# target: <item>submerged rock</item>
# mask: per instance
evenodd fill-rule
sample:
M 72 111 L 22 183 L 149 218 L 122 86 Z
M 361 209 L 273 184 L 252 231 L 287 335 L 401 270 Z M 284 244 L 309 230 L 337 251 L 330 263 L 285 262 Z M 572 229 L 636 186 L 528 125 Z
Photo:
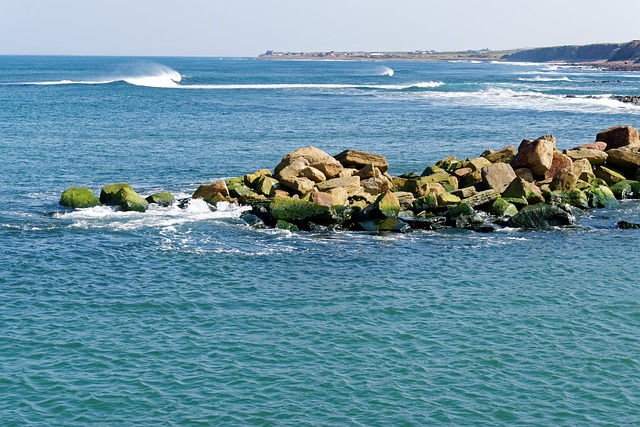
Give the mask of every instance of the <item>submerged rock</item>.
M 361 231 L 374 232 L 389 232 L 406 233 L 411 231 L 411 227 L 407 223 L 400 219 L 396 218 L 386 218 L 384 219 L 379 219 L 366 221 L 362 221 L 357 223 L 357 229 Z
M 59 201 L 60 205 L 72 208 L 88 208 L 97 206 L 101 204 L 99 198 L 94 194 L 92 190 L 86 187 L 70 187 L 63 192 Z

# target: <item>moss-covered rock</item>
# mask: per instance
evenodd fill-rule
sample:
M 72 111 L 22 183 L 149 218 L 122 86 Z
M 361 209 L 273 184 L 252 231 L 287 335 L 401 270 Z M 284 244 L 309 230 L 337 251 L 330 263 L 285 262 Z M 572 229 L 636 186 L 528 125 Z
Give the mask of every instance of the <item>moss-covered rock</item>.
M 254 184 L 260 177 L 265 176 L 272 176 L 271 171 L 267 169 L 261 169 L 261 170 L 254 172 L 255 173 L 245 175 L 243 179 L 243 183 L 246 185 L 255 189 Z
M 130 184 L 126 183 L 118 183 L 106 185 L 101 189 L 100 198 L 101 203 L 113 206 L 118 205 L 118 199 L 116 195 L 121 189 L 126 188 L 133 190 Z
M 92 190 L 86 187 L 70 187 L 62 193 L 59 201 L 60 205 L 72 208 L 88 208 L 97 206 L 101 204 L 99 198 L 94 194 Z
M 610 208 L 617 207 L 619 203 L 615 196 L 609 187 L 605 185 L 601 185 L 596 187 L 593 186 L 585 191 L 589 201 L 589 206 L 595 208 Z
M 621 200 L 622 199 L 638 198 L 640 195 L 637 190 L 640 190 L 640 182 L 632 180 L 624 180 L 613 184 L 610 188 L 617 199 Z
M 574 218 L 572 214 L 557 206 L 551 205 L 541 204 L 531 205 L 524 208 L 517 214 L 510 218 L 508 224 L 512 227 L 528 229 L 547 229 L 554 226 L 564 226 L 573 224 Z
M 554 191 L 549 194 L 549 199 L 548 203 L 554 205 L 558 205 L 567 204 L 580 209 L 589 209 L 589 203 L 588 198 L 586 193 L 577 189 L 566 191 Z
M 116 205 L 121 206 L 124 211 L 128 211 L 145 212 L 148 207 L 148 203 L 145 198 L 141 196 L 132 189 L 127 187 L 123 187 L 116 193 L 115 197 Z
M 165 207 L 171 206 L 175 201 L 174 196 L 169 192 L 160 192 L 151 195 L 146 198 L 147 202 L 150 204 L 154 203 L 160 206 Z
M 414 200 L 413 205 L 415 212 L 428 211 L 432 211 L 438 207 L 437 196 L 434 194 L 429 194 L 423 197 L 420 197 Z
M 275 228 L 295 232 L 300 231 L 298 227 L 294 224 L 286 221 L 280 220 L 278 220 L 275 225 Z
M 293 198 L 287 198 L 275 197 L 269 204 L 268 208 L 271 215 L 275 221 L 280 220 L 294 223 L 299 226 L 306 223 L 311 222 L 322 224 L 333 223 L 335 219 L 331 208 L 308 201 L 301 200 Z
M 450 207 L 446 213 L 446 225 L 457 228 L 468 228 L 473 226 L 482 224 L 484 221 L 476 212 L 470 204 L 463 202 L 458 205 Z
M 386 218 L 380 219 L 366 221 L 362 221 L 357 223 L 356 228 L 361 231 L 374 232 L 388 232 L 405 233 L 411 231 L 411 227 L 405 222 L 397 218 Z
M 605 166 L 599 165 L 595 170 L 595 176 L 605 181 L 608 185 L 612 185 L 618 182 L 623 181 L 627 178 L 620 172 L 614 169 Z
M 398 198 L 391 191 L 387 191 L 379 195 L 374 202 L 361 211 L 358 216 L 360 220 L 369 220 L 389 218 L 397 218 L 400 211 L 400 204 Z
M 261 175 L 254 183 L 254 187 L 258 193 L 267 196 L 271 195 L 274 191 L 280 189 L 280 183 L 275 179 L 271 177 L 266 175 Z
M 507 216 L 512 216 L 518 213 L 518 210 L 516 206 L 502 198 L 500 198 L 495 200 L 491 206 L 490 211 L 491 214 L 502 217 Z

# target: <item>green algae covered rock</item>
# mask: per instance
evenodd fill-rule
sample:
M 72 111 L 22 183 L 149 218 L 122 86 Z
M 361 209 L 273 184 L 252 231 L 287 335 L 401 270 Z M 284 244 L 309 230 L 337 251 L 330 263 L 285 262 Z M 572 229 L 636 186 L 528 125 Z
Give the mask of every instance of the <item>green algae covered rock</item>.
M 294 224 L 286 221 L 280 220 L 278 220 L 275 225 L 276 230 L 277 229 L 288 230 L 288 231 L 295 232 L 300 231 L 298 227 Z
M 114 184 L 105 185 L 102 189 L 100 195 L 100 202 L 112 206 L 119 205 L 118 201 L 117 194 L 121 189 L 126 188 L 133 190 L 130 184 L 126 183 L 118 183 Z
M 502 198 L 497 198 L 492 204 L 490 209 L 490 213 L 494 215 L 503 217 L 506 216 L 512 216 L 518 213 L 518 208 L 514 204 L 509 202 Z
M 457 228 L 466 228 L 482 224 L 484 221 L 476 212 L 471 205 L 465 202 L 463 202 L 458 205 L 449 208 L 446 214 L 446 225 Z
M 512 227 L 527 229 L 547 229 L 554 226 L 564 226 L 573 224 L 574 218 L 572 214 L 557 206 L 553 205 L 548 205 L 540 203 L 540 204 L 525 206 L 520 212 L 509 219 L 508 225 Z
M 147 200 L 138 194 L 132 189 L 127 187 L 123 187 L 116 193 L 114 200 L 117 202 L 114 204 L 121 206 L 124 211 L 129 211 L 144 212 L 148 209 L 148 204 Z
M 379 195 L 374 202 L 362 210 L 357 216 L 362 220 L 369 220 L 391 218 L 397 218 L 401 208 L 399 200 L 392 191 L 387 191 Z
M 610 186 L 610 188 L 617 199 L 623 199 L 636 198 L 640 197 L 640 182 L 631 180 L 623 180 Z
M 438 207 L 437 197 L 433 192 L 423 197 L 420 197 L 414 200 L 413 205 L 415 211 L 417 212 L 426 211 L 430 211 Z
M 330 207 L 322 206 L 312 202 L 293 198 L 279 197 L 275 197 L 270 203 L 268 207 L 270 214 L 276 222 L 279 220 L 295 223 L 295 224 L 313 222 L 321 224 L 330 223 L 334 221 L 334 216 Z
M 589 201 L 588 197 L 586 193 L 577 189 L 566 191 L 554 191 L 549 194 L 549 204 L 555 205 L 568 204 L 574 207 L 585 210 L 589 208 Z
M 60 205 L 72 208 L 88 208 L 97 206 L 101 204 L 99 199 L 92 191 L 92 190 L 86 187 L 70 187 L 63 192 L 59 201 Z
M 589 206 L 595 208 L 610 208 L 617 207 L 619 203 L 612 191 L 609 187 L 605 185 L 596 186 L 598 187 L 593 186 L 585 191 L 589 201 Z
M 175 201 L 174 196 L 169 192 L 160 192 L 151 195 L 146 198 L 146 200 L 149 204 L 153 203 L 163 207 L 167 207 L 172 205 Z

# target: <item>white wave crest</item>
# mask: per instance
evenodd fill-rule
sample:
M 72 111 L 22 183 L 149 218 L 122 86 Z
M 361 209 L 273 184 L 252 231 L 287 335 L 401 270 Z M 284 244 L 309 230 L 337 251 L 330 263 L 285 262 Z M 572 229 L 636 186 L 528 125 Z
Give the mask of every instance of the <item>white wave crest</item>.
M 561 77 L 545 77 L 538 75 L 538 76 L 530 78 L 521 78 L 517 79 L 520 81 L 531 82 L 545 82 L 568 81 L 566 82 L 572 81 L 569 77 L 565 76 Z
M 414 88 L 436 88 L 444 85 L 444 82 L 438 82 L 430 81 L 428 82 L 420 82 L 401 85 L 378 85 L 372 84 L 368 85 L 348 84 L 281 84 L 228 84 L 206 85 L 178 85 L 177 87 L 183 89 L 200 89 L 223 90 L 255 90 L 310 89 L 364 89 L 397 90 L 404 90 Z
M 175 204 L 166 208 L 151 204 L 146 212 L 124 212 L 108 206 L 101 206 L 84 209 L 78 209 L 71 212 L 55 214 L 56 218 L 73 221 L 71 227 L 88 228 L 105 228 L 119 230 L 127 230 L 147 228 L 165 228 L 192 222 L 222 219 L 239 218 L 242 212 L 251 208 L 223 202 L 218 203 L 214 210 L 210 205 L 201 199 L 192 199 L 184 209 Z
M 394 70 L 391 68 L 387 66 L 382 66 L 377 68 L 377 75 L 382 76 L 388 76 L 390 77 L 394 75 Z

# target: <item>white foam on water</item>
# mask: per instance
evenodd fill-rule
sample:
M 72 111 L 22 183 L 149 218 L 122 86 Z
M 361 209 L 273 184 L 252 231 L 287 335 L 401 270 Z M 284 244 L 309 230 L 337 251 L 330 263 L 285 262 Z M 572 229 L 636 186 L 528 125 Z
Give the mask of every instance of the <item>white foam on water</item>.
M 437 82 L 430 81 L 426 82 L 419 82 L 401 85 L 381 85 L 369 84 L 362 85 L 354 84 L 314 84 L 310 83 L 298 84 L 230 84 L 204 85 L 177 85 L 176 88 L 187 89 L 200 89 L 223 90 L 272 90 L 295 89 L 325 89 L 329 90 L 342 89 L 364 89 L 397 90 L 404 90 L 414 88 L 436 88 L 444 85 L 444 82 Z
M 105 206 L 75 210 L 71 212 L 54 214 L 56 218 L 73 221 L 71 227 L 90 228 L 106 228 L 118 230 L 130 230 L 146 228 L 162 228 L 173 227 L 192 222 L 239 218 L 243 211 L 250 210 L 250 207 L 221 202 L 214 209 L 207 203 L 200 199 L 192 199 L 184 209 L 175 204 L 166 208 L 153 204 L 149 205 L 149 209 L 145 213 L 135 212 L 125 212 L 113 207 Z
M 521 78 L 517 79 L 520 81 L 531 82 L 557 82 L 564 81 L 568 82 L 572 81 L 569 77 L 565 76 L 559 77 L 544 77 L 540 75 L 530 78 Z
M 387 66 L 382 66 L 377 68 L 377 75 L 382 76 L 386 76 L 390 77 L 394 75 L 394 70 L 391 68 Z

